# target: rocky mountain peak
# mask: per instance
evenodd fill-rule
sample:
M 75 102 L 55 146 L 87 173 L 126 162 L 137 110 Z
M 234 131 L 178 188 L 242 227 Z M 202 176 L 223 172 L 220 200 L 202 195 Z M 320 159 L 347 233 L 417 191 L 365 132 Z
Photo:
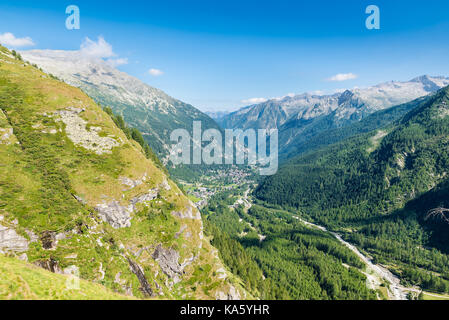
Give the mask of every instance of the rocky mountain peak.
M 174 129 L 184 129 L 191 131 L 193 120 L 202 121 L 204 128 L 210 128 L 219 129 L 218 125 L 207 115 L 190 105 L 171 97 L 162 91 L 142 82 L 138 79 L 118 70 L 108 62 L 103 60 L 84 55 L 79 51 L 32 50 L 21 52 L 23 59 L 39 66 L 46 72 L 56 76 L 69 84 L 81 89 L 97 102 L 105 106 L 109 106 L 114 112 L 123 116 L 125 121 L 132 127 L 139 129 L 150 146 L 165 163 L 171 147 L 170 134 Z

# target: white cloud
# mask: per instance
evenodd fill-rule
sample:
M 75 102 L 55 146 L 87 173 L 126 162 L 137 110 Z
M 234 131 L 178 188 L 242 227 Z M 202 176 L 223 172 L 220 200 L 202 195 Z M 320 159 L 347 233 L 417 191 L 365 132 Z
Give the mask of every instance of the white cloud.
M 128 58 L 119 58 L 114 52 L 111 44 L 110 44 L 101 36 L 99 36 L 96 42 L 87 37 L 84 40 L 80 47 L 81 54 L 86 56 L 95 58 L 102 59 L 107 63 L 114 68 L 119 66 L 128 64 Z
M 359 77 L 355 74 L 351 73 L 347 73 L 345 74 L 338 74 L 331 77 L 326 80 L 328 81 L 332 81 L 339 82 L 343 81 L 352 80 L 357 78 Z
M 100 36 L 97 42 L 93 41 L 87 37 L 85 39 L 80 48 L 82 54 L 90 56 L 97 58 L 108 58 L 116 56 L 116 55 L 113 51 L 112 46 L 108 43 L 106 42 L 104 38 Z
M 119 58 L 117 59 L 109 59 L 105 61 L 110 65 L 115 68 L 119 66 L 128 64 L 128 59 L 126 58 Z
M 250 105 L 262 103 L 267 101 L 269 99 L 263 98 L 249 98 L 251 99 L 242 100 L 241 102 L 245 104 L 250 104 Z
M 18 38 L 15 37 L 13 33 L 5 32 L 7 33 L 0 34 L 0 43 L 7 46 L 16 47 L 26 47 L 33 46 L 35 45 L 33 41 L 30 37 Z
M 158 77 L 156 76 L 160 76 L 164 74 L 164 72 L 158 69 L 155 69 L 153 68 L 148 71 L 150 75 Z
M 292 98 L 296 96 L 296 94 L 294 93 L 288 93 L 287 95 L 283 96 L 276 97 L 272 97 L 272 98 L 266 100 L 275 100 L 280 101 L 285 99 L 289 97 Z

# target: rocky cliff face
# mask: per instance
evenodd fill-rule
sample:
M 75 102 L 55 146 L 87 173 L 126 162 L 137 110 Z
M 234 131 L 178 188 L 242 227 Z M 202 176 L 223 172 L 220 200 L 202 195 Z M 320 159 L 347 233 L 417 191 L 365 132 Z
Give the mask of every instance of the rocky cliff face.
M 81 278 L 102 284 L 120 293 L 145 298 L 160 296 L 165 299 L 235 297 L 244 297 L 243 291 L 221 274 L 223 266 L 215 250 L 204 236 L 201 217 L 198 211 L 171 180 L 145 156 L 139 144 L 128 139 L 105 112 L 80 90 L 50 77 L 29 64 L 13 58 L 5 48 L 0 48 L 0 253 L 15 256 L 56 273 L 70 274 L 77 273 Z

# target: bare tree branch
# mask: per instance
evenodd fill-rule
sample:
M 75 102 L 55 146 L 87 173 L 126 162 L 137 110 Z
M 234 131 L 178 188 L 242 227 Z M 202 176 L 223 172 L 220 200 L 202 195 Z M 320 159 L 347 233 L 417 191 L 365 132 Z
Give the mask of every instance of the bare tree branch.
M 425 218 L 426 221 L 432 218 L 438 218 L 448 223 L 449 223 L 449 209 L 448 209 L 440 207 L 431 210 L 428 212 Z

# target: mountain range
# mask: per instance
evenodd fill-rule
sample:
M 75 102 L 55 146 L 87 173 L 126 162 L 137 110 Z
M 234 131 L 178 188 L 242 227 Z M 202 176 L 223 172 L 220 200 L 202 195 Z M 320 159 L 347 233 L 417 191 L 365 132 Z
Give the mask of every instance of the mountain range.
M 353 89 L 330 95 L 303 94 L 294 96 L 288 96 L 281 99 L 274 99 L 258 104 L 249 106 L 225 116 L 217 120 L 223 128 L 238 128 L 242 129 L 255 128 L 277 128 L 279 132 L 279 145 L 282 146 L 280 151 L 283 157 L 288 158 L 297 154 L 303 144 L 316 135 L 330 129 L 342 127 L 358 121 L 375 112 L 408 102 L 435 92 L 449 84 L 449 78 L 439 77 L 421 76 L 406 82 L 393 81 L 362 89 Z
M 109 63 L 101 59 L 86 55 L 78 51 L 31 50 L 21 52 L 22 57 L 27 61 L 37 65 L 45 71 L 76 87 L 80 88 L 98 103 L 104 106 L 109 106 L 115 113 L 123 116 L 125 121 L 132 127 L 139 129 L 150 146 L 165 164 L 172 144 L 170 140 L 170 133 L 176 129 L 186 129 L 190 132 L 193 126 L 193 121 L 201 121 L 204 129 L 214 128 L 219 129 L 218 125 L 208 116 L 191 105 L 171 97 L 162 91 L 146 84 L 138 79 L 118 70 Z
M 448 133 L 449 78 L 422 76 L 406 82 L 388 82 L 367 88 L 347 90 L 329 95 L 305 94 L 285 97 L 246 107 L 234 113 L 204 113 L 116 69 L 105 61 L 66 51 L 28 51 L 22 53 L 24 60 L 1 47 L 0 62 L 0 251 L 25 261 L 18 268 L 26 271 L 31 263 L 54 273 L 79 272 L 82 279 L 104 286 L 102 295 L 120 294 L 140 298 L 160 297 L 180 299 L 247 298 L 252 296 L 243 288 L 246 284 L 254 296 L 277 298 L 375 298 L 374 292 L 367 290 L 360 261 L 334 238 L 322 239 L 323 234 L 310 232 L 299 220 L 298 215 L 337 233 L 373 258 L 373 262 L 387 267 L 408 285 L 416 285 L 428 291 L 449 293 L 448 219 L 445 214 L 449 210 L 447 168 L 449 162 Z M 260 179 L 251 206 L 239 207 L 234 201 L 243 195 L 248 202 L 250 190 L 229 190 L 212 198 L 203 213 L 207 220 L 206 237 L 200 212 L 170 178 L 142 140 L 139 130 L 158 155 L 166 160 L 171 130 L 182 128 L 190 130 L 194 120 L 203 121 L 203 127 L 221 128 L 279 128 L 282 164 L 278 174 Z M 209 242 L 209 235 L 220 250 L 220 256 Z M 220 257 L 233 273 L 228 272 Z

